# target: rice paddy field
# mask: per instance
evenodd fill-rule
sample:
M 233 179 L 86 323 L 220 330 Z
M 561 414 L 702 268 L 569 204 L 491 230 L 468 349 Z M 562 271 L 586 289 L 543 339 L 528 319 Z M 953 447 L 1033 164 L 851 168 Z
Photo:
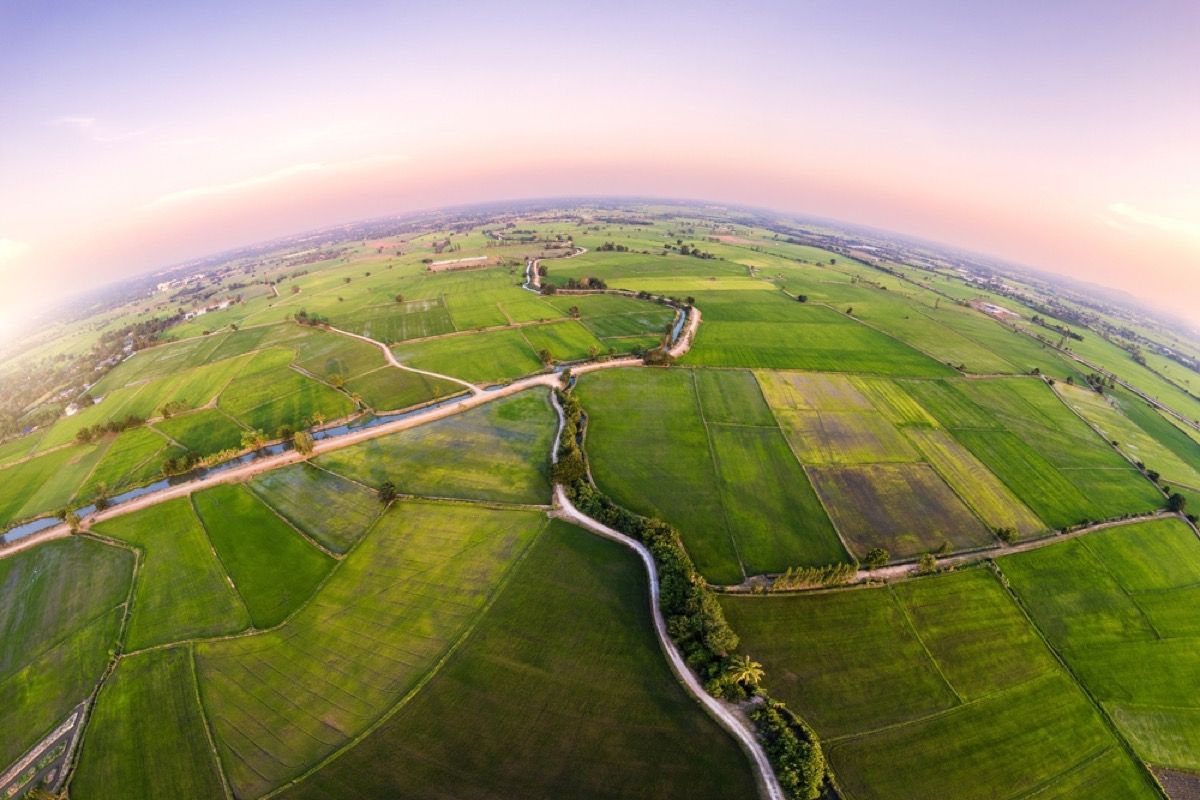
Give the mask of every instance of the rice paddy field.
M 742 636 L 742 648 L 764 664 L 774 692 L 796 709 L 821 735 L 844 796 L 856 798 L 937 797 L 992 798 L 1001 785 L 1007 797 L 1036 793 L 1064 797 L 1159 797 L 1154 780 L 1107 727 L 1100 712 L 1056 660 L 999 580 L 987 569 L 979 568 L 882 587 L 776 597 L 726 597 L 721 602 L 731 623 Z
M 306 462 L 261 474 L 247 484 L 254 493 L 277 513 L 306 535 L 331 551 L 344 554 L 367 530 L 379 514 L 381 506 L 375 491 Z
M 587 450 L 597 484 L 621 503 L 643 514 L 659 517 L 677 526 L 700 571 L 716 583 L 739 583 L 748 575 L 783 571 L 789 566 L 822 565 L 845 560 L 847 555 L 801 466 L 788 449 L 787 441 L 773 421 L 750 372 L 735 371 L 652 370 L 616 369 L 582 377 L 577 392 L 588 415 Z M 742 422 L 733 423 L 735 406 L 747 406 Z M 646 493 L 647 485 L 658 485 L 663 491 Z M 714 419 L 708 419 L 709 402 Z
M 1001 558 L 999 566 L 1037 625 L 1143 759 L 1155 765 L 1193 772 L 1200 770 L 1200 707 L 1193 689 L 1200 678 L 1200 592 L 1200 543 L 1194 530 L 1176 517 L 1107 529 L 1032 552 Z
M 332 452 L 315 460 L 316 466 L 375 489 L 390 480 L 398 491 L 406 494 L 513 503 L 547 504 L 550 492 L 548 461 L 557 421 L 544 390 L 532 389 L 433 423 Z
M 364 732 L 386 709 L 402 699 L 477 623 L 489 598 L 546 523 L 536 512 L 481 509 L 477 507 L 407 502 L 387 514 L 339 566 L 317 596 L 280 629 L 253 636 L 203 643 L 195 648 L 201 695 L 225 771 L 237 795 L 258 795 L 296 777 Z
M 839 240 L 825 224 L 787 228 L 713 209 L 650 204 L 478 219 L 446 216 L 420 228 L 244 257 L 202 281 L 207 311 L 168 328 L 160 344 L 120 355 L 89 378 L 86 396 L 50 391 L 27 410 L 31 431 L 0 443 L 0 529 L 150 483 L 184 459 L 225 458 L 248 441 L 421 406 L 478 387 L 502 384 L 561 364 L 658 348 L 677 315 L 658 295 L 698 307 L 703 319 L 691 347 L 675 364 L 576 372 L 587 466 L 598 490 L 625 508 L 672 524 L 769 691 L 819 735 L 840 798 L 1164 798 L 1157 774 L 1200 780 L 1200 539 L 1183 515 L 1163 514 L 1168 488 L 1200 506 L 1200 434 L 1119 386 L 1095 393 L 1071 353 L 1033 337 L 1032 307 L 962 280 L 956 269 L 813 242 Z M 756 796 L 751 760 L 679 684 L 655 637 L 643 564 L 626 548 L 552 517 L 551 451 L 558 421 L 546 389 L 489 399 L 468 411 L 320 453 L 130 511 L 21 551 L 0 545 L 0 773 L 84 703 L 89 713 L 66 783 L 72 797 L 717 798 Z M 1069 347 L 1194 419 L 1187 369 L 1146 348 L 1146 364 L 1088 330 Z M 202 302 L 170 289 L 45 334 L 31 353 L 85 353 L 104 333 Z M 888 551 L 890 582 L 798 591 L 766 587 L 788 568 L 856 563 L 876 547 Z M 898 565 L 928 554 L 963 556 L 929 576 Z M 542 258 L 547 295 L 522 290 L 526 258 Z M 588 279 L 642 295 L 569 293 L 567 281 Z M 1019 315 L 1000 321 L 975 309 L 981 299 L 1011 307 Z M 71 403 L 79 410 L 39 426 L 39 412 Z M 299 311 L 332 327 L 296 324 Z
M 0 672 L 0 762 L 10 763 L 63 720 L 70 710 L 87 698 L 95 688 L 109 660 L 109 652 L 117 640 L 134 567 L 134 554 L 82 538 L 51 542 L 0 561 Z
M 283 794 L 287 798 L 329 798 L 350 796 L 435 797 L 552 797 L 655 798 L 685 794 L 699 798 L 749 797 L 756 789 L 738 746 L 685 695 L 660 657 L 649 619 L 644 571 L 629 551 L 557 521 L 539 537 L 478 626 L 428 682 L 355 747 L 339 755 Z

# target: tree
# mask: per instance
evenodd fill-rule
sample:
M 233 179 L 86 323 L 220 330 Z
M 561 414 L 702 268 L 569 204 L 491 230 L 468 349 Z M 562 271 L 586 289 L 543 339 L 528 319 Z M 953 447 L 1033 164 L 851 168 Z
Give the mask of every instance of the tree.
M 1177 493 L 1170 495 L 1167 501 L 1167 506 L 1168 510 L 1174 513 L 1181 513 L 1186 507 L 1187 503 L 1187 499 L 1184 495 Z
M 379 488 L 379 495 L 380 499 L 385 505 L 389 504 L 397 498 L 398 494 L 395 485 L 389 480 L 383 482 Z
M 918 562 L 918 574 L 930 574 L 937 571 L 937 561 L 935 556 L 931 553 L 923 553 Z
M 260 430 L 256 429 L 249 431 L 244 431 L 241 436 L 241 448 L 246 449 L 259 450 L 266 444 L 266 435 Z
M 394 298 L 396 303 L 403 303 L 404 301 L 404 295 L 397 293 Z
M 808 300 L 808 295 L 804 294 L 800 294 L 796 296 L 797 301 L 801 303 L 806 303 Z
M 1016 541 L 1018 537 L 1018 531 L 1012 527 L 998 527 L 995 531 L 997 537 L 1007 544 L 1010 544 Z
M 297 452 L 304 456 L 311 455 L 314 449 L 314 441 L 312 436 L 306 431 L 297 431 L 293 437 L 293 444 Z
M 761 664 L 752 660 L 748 655 L 735 655 L 730 658 L 726 669 L 726 673 L 730 680 L 747 687 L 755 687 L 760 684 L 765 674 Z
M 107 483 L 100 482 L 96 488 L 96 496 L 93 504 L 97 511 L 102 511 L 106 509 L 110 506 L 109 489 Z
M 885 565 L 890 559 L 890 554 L 886 549 L 879 547 L 874 547 L 867 552 L 865 557 L 864 562 L 869 569 L 876 569 Z
M 80 528 L 80 517 L 73 511 L 68 510 L 65 514 L 64 519 L 71 533 L 77 533 Z
M 548 348 L 542 348 L 538 353 L 538 358 L 543 364 L 548 366 L 553 363 L 554 357 Z

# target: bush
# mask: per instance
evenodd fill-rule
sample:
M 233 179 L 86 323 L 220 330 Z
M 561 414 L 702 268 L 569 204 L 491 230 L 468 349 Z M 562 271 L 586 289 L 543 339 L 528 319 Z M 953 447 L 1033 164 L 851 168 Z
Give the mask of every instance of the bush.
M 844 562 L 817 567 L 790 567 L 781 575 L 774 580 L 771 586 L 771 590 L 786 590 L 839 585 L 847 583 L 857 575 L 857 564 Z
M 795 800 L 814 800 L 820 796 L 826 770 L 826 764 L 822 749 L 814 732 L 790 713 L 782 703 L 768 699 L 765 704 L 751 713 L 751 718 L 756 725 L 760 739 L 775 769 L 776 775 L 787 795 Z

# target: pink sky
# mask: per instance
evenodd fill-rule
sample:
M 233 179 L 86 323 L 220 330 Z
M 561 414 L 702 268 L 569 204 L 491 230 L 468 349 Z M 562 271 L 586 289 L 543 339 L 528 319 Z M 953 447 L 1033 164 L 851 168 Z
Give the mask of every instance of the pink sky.
M 0 274 L 9 289 L 0 300 L 0 323 L 54 295 L 240 244 L 337 222 L 453 203 L 568 194 L 637 194 L 750 204 L 868 224 L 980 251 L 1128 291 L 1200 324 L 1200 9 L 1191 3 L 1010 4 L 967 12 L 956 3 L 857 4 L 753 3 L 733 12 L 722 5 L 465 4 L 452 10 L 359 5 L 333 11 L 293 6 L 191 10 L 80 7 L 68 15 L 38 6 L 0 11 L 0 143 Z

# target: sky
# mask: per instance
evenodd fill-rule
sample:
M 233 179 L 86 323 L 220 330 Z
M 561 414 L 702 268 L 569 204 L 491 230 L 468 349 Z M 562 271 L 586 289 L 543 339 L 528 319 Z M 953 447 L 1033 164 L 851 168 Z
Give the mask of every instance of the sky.
M 1200 2 L 1016 1 L 997 3 L 792 0 L 773 2 L 569 2 L 113 3 L 0 0 L 0 321 L 0 336 L 16 319 L 70 293 L 186 259 L 314 227 L 449 204 L 563 195 L 643 195 L 746 204 L 891 229 L 1117 288 L 1200 324 Z

